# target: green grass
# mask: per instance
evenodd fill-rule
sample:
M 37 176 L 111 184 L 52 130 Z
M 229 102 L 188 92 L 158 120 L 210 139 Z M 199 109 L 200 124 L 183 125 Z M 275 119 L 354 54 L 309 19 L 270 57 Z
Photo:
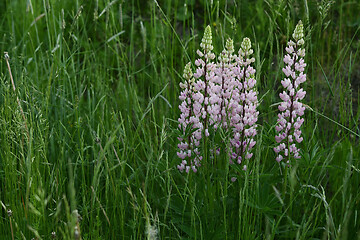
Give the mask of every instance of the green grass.
M 360 152 L 359 147 L 360 123 L 360 66 L 359 62 L 360 38 L 360 4 L 356 1 L 335 1 L 328 6 L 325 1 L 263 1 L 147 0 L 112 1 L 108 0 L 79 1 L 32 0 L 24 1 L 2 0 L 0 4 L 0 53 L 8 52 L 17 92 L 12 89 L 5 57 L 0 58 L 0 239 L 26 239 L 50 239 L 53 231 L 59 239 L 75 239 L 75 226 L 81 232 L 81 239 L 150 239 L 155 230 L 158 239 L 360 239 Z M 195 61 L 195 51 L 199 46 L 204 29 L 209 23 L 212 27 L 215 52 L 220 52 L 227 37 L 233 37 L 236 50 L 240 45 L 241 39 L 247 35 L 254 44 L 259 96 L 262 100 L 259 108 L 260 114 L 256 150 L 253 159 L 247 163 L 249 171 L 244 172 L 227 164 L 225 153 L 200 168 L 197 174 L 181 174 L 175 167 L 180 161 L 176 155 L 179 82 L 186 62 Z M 305 26 L 307 54 L 306 58 L 308 79 L 304 87 L 308 94 L 305 101 L 313 111 L 307 110 L 303 128 L 302 159 L 289 169 L 286 182 L 284 178 L 284 166 L 277 164 L 273 150 L 277 109 L 274 105 L 279 99 L 283 50 L 290 34 L 300 18 Z M 17 96 L 20 100 L 27 121 L 25 123 L 16 100 Z M 230 177 L 239 175 L 238 180 L 232 184 Z M 7 209 L 12 209 L 12 217 L 7 216 Z M 81 216 L 81 221 L 77 221 L 76 209 Z

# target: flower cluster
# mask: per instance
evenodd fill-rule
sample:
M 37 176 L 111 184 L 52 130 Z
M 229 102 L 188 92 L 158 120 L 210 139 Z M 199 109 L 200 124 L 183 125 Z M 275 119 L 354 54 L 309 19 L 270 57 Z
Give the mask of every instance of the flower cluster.
M 195 93 L 193 96 L 194 104 L 194 115 L 201 119 L 203 123 L 202 127 L 197 132 L 199 135 L 199 140 L 201 137 L 200 130 L 204 129 L 204 134 L 207 138 L 209 136 L 209 132 L 210 112 L 210 104 L 209 100 L 214 83 L 217 82 L 214 71 L 217 66 L 211 61 L 215 58 L 215 54 L 211 51 L 213 50 L 211 29 L 208 25 L 205 30 L 204 36 L 200 45 L 202 51 L 197 49 L 197 53 L 199 57 L 195 62 L 195 64 L 197 67 L 194 77 L 196 80 L 194 87 Z
M 185 68 L 183 77 L 184 77 L 187 83 L 181 83 L 180 87 L 184 89 L 181 93 L 179 98 L 182 102 L 179 107 L 182 113 L 179 119 L 179 128 L 182 130 L 183 134 L 187 132 L 185 129 L 190 128 L 187 134 L 187 140 L 179 138 L 181 142 L 178 146 L 180 150 L 177 154 L 182 160 L 181 164 L 177 166 L 179 170 L 189 172 L 190 168 L 196 173 L 202 159 L 199 150 L 200 140 L 202 139 L 202 135 L 209 136 L 209 97 L 211 93 L 211 87 L 215 78 L 214 70 L 216 66 L 212 61 L 215 57 L 213 52 L 211 28 L 207 26 L 200 46 L 202 50 L 196 50 L 199 57 L 195 62 L 197 68 L 195 73 L 193 74 L 191 70 L 191 63 L 188 63 Z M 186 159 L 190 160 L 189 164 Z
M 305 97 L 306 93 L 300 86 L 300 84 L 306 81 L 306 74 L 303 73 L 307 63 L 304 62 L 305 50 L 303 47 L 304 43 L 303 23 L 299 21 L 292 36 L 295 41 L 290 40 L 286 49 L 287 53 L 284 58 L 284 62 L 286 65 L 283 71 L 286 77 L 281 81 L 281 85 L 286 89 L 279 95 L 282 101 L 278 108 L 280 112 L 278 115 L 276 130 L 279 134 L 274 137 L 276 141 L 279 145 L 273 149 L 278 155 L 276 159 L 279 162 L 285 159 L 288 164 L 291 158 L 300 159 L 299 150 L 296 146 L 296 142 L 298 143 L 302 142 L 301 132 L 300 128 L 304 121 L 303 117 L 305 108 L 300 101 Z
M 219 61 L 215 70 L 215 82 L 216 83 L 212 84 L 210 100 L 211 107 L 210 111 L 212 120 L 214 124 L 214 128 L 216 129 L 220 126 L 226 128 L 228 127 L 228 116 L 233 92 L 235 88 L 234 81 L 235 75 L 234 71 L 235 63 L 235 57 L 237 57 L 232 54 L 234 53 L 233 40 L 227 39 L 226 43 L 225 48 L 221 53 L 218 59 Z
M 251 56 L 253 52 L 251 45 L 250 39 L 244 38 L 237 56 L 233 54 L 234 50 L 233 42 L 230 38 L 226 42 L 225 48 L 218 58 L 218 62 L 214 64 L 215 55 L 213 52 L 211 29 L 209 25 L 205 30 L 204 36 L 200 45 L 201 49 L 196 51 L 199 57 L 195 62 L 196 68 L 196 72 L 192 74 L 190 62 L 186 65 L 183 76 L 186 81 L 179 84 L 182 89 L 179 99 L 182 101 L 179 107 L 181 111 L 179 122 L 179 128 L 182 132 L 183 136 L 179 138 L 180 142 L 178 145 L 179 150 L 177 154 L 182 160 L 181 164 L 177 165 L 179 170 L 188 172 L 191 168 L 195 173 L 200 165 L 202 158 L 199 148 L 201 139 L 209 137 L 210 133 L 209 131 L 210 127 L 215 130 L 221 128 L 228 130 L 232 132 L 232 138 L 228 144 L 233 163 L 234 158 L 239 165 L 244 158 L 251 158 L 252 155 L 251 150 L 256 143 L 253 138 L 256 134 L 256 123 L 258 116 L 256 109 L 258 104 L 257 97 L 257 93 L 255 89 L 256 81 L 254 76 L 255 70 L 251 65 L 255 60 Z
M 193 74 L 191 70 L 191 63 L 188 63 L 185 67 L 183 76 L 185 80 L 185 82 L 180 83 L 181 91 L 179 98 L 182 102 L 179 106 L 181 113 L 180 117 L 178 120 L 179 124 L 179 128 L 185 138 L 179 137 L 180 144 L 179 142 L 178 146 L 179 150 L 177 154 L 182 160 L 181 164 L 177 167 L 182 172 L 185 168 L 187 172 L 191 169 L 195 172 L 197 171 L 196 167 L 200 166 L 200 162 L 202 158 L 199 154 L 198 147 L 200 143 L 202 124 L 200 121 L 198 116 L 194 114 L 194 103 L 193 99 L 194 93 L 194 87 L 195 79 L 193 78 Z M 194 132 L 191 132 L 192 128 L 199 129 Z M 188 160 L 190 165 L 188 165 Z
M 220 127 L 230 133 L 230 140 L 226 145 L 229 150 L 230 158 L 230 163 L 242 163 L 244 159 L 249 159 L 253 156 L 252 149 L 256 143 L 255 138 L 259 112 L 257 110 L 258 103 L 256 87 L 255 70 L 252 64 L 255 60 L 252 56 L 251 42 L 249 38 L 244 38 L 237 55 L 234 54 L 233 40 L 228 39 L 224 49 L 217 58 L 217 62 L 214 62 L 215 56 L 213 52 L 211 29 L 208 25 L 205 30 L 204 36 L 200 45 L 201 49 L 197 50 L 199 58 L 195 61 L 196 69 L 193 74 L 190 62 L 185 67 L 183 76 L 185 81 L 179 84 L 182 90 L 179 98 L 181 102 L 180 106 L 181 114 L 179 120 L 179 126 L 182 136 L 178 138 L 180 142 L 178 146 L 179 150 L 177 154 L 182 160 L 178 167 L 180 171 L 192 171 L 196 172 L 203 158 L 200 149 L 202 139 L 206 138 Z M 307 93 L 299 86 L 306 81 L 305 69 L 306 65 L 304 58 L 305 57 L 303 24 L 299 21 L 292 36 L 294 41 L 290 40 L 286 49 L 287 53 L 284 58 L 285 67 L 283 69 L 285 76 L 281 83 L 285 90 L 279 94 L 282 101 L 278 107 L 279 111 L 277 124 L 275 128 L 278 133 L 274 138 L 278 144 L 274 149 L 277 154 L 276 160 L 280 163 L 284 158 L 288 164 L 291 158 L 298 159 L 300 155 L 296 144 L 303 141 L 300 128 L 304 121 L 303 117 L 305 109 L 301 101 Z M 246 171 L 246 165 L 242 168 Z
M 252 157 L 251 151 L 255 144 L 254 137 L 256 134 L 256 124 L 258 117 L 257 104 L 258 106 L 257 93 L 255 87 L 256 83 L 255 76 L 255 69 L 250 65 L 256 60 L 250 56 L 254 53 L 251 47 L 251 42 L 249 38 L 244 38 L 236 60 L 237 64 L 234 70 L 236 78 L 234 80 L 234 84 L 235 88 L 233 94 L 231 102 L 231 126 L 233 126 L 233 137 L 231 140 L 232 149 L 231 158 L 240 164 L 244 158 L 249 159 Z

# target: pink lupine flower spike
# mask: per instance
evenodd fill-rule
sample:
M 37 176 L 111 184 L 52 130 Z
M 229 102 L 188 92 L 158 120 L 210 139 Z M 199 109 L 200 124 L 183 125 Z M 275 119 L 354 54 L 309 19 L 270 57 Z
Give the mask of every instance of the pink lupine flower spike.
M 284 80 L 280 81 L 285 90 L 281 93 L 279 95 L 282 101 L 278 107 L 279 111 L 276 129 L 278 133 L 274 138 L 279 145 L 273 149 L 279 155 L 275 158 L 279 162 L 285 159 L 288 164 L 291 158 L 299 159 L 300 157 L 299 150 L 295 144 L 303 141 L 300 128 L 304 121 L 303 117 L 305 108 L 300 101 L 305 97 L 306 93 L 300 86 L 300 84 L 306 81 L 306 75 L 304 72 L 306 65 L 304 58 L 305 54 L 304 43 L 303 23 L 299 21 L 292 36 L 295 41 L 290 40 L 285 50 L 287 53 L 284 58 L 284 63 L 287 65 L 282 69 L 285 75 Z

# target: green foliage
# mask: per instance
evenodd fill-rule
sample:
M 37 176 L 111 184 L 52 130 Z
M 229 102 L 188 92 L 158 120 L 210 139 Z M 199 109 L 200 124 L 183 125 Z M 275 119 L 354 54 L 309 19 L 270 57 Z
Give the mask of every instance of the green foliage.
M 16 85 L 16 94 L 12 88 L 6 61 L 2 56 L 0 63 L 0 239 L 12 239 L 11 226 L 15 239 L 50 239 L 53 231 L 59 239 L 76 239 L 76 229 L 83 239 L 150 239 L 156 236 L 160 239 L 360 239 L 360 176 L 359 123 L 360 117 L 359 92 L 360 6 L 357 1 L 261 1 L 194 1 L 164 0 L 72 1 L 38 0 L 20 1 L 0 0 L 0 52 L 9 52 L 11 69 Z M 223 48 L 228 37 L 234 38 L 234 48 L 238 49 L 242 38 L 247 35 L 255 45 L 258 90 L 261 101 L 257 144 L 254 159 L 247 163 L 249 171 L 228 167 L 226 152 L 208 160 L 209 164 L 200 168 L 197 174 L 181 174 L 175 169 L 180 160 L 176 157 L 179 83 L 184 65 L 194 58 L 206 25 L 212 26 L 214 53 Z M 282 78 L 282 60 L 285 44 L 299 19 L 304 25 L 308 81 L 305 88 L 308 93 L 306 102 L 313 111 L 307 110 L 303 129 L 302 158 L 289 168 L 277 164 L 273 150 L 279 86 Z M 18 96 L 26 118 L 26 125 L 17 102 Z M 6 213 L 9 208 L 13 211 L 11 219 Z M 231 183 L 230 178 L 235 176 L 238 180 Z

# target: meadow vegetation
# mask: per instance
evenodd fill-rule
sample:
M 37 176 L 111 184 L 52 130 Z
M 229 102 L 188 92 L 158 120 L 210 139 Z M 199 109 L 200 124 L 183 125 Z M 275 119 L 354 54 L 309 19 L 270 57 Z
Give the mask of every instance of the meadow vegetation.
M 230 0 L 62 0 L 1 0 L 0 8 L 0 239 L 273 239 L 360 239 L 360 58 L 360 3 L 356 0 L 317 1 L 313 0 Z M 182 160 L 177 156 L 180 83 L 185 65 L 197 58 L 196 53 L 207 25 L 212 28 L 214 51 L 220 54 L 230 36 L 237 52 L 244 37 L 250 38 L 254 50 L 256 87 L 259 99 L 256 143 L 253 157 L 246 161 L 247 171 L 236 165 L 229 166 L 228 156 L 224 154 L 205 159 L 196 173 L 181 173 L 176 167 Z M 307 104 L 302 129 L 303 140 L 298 146 L 301 157 L 289 167 L 275 160 L 277 155 L 274 151 L 279 98 L 282 87 L 285 47 L 300 19 L 304 25 L 307 81 L 301 85 L 307 93 L 303 103 Z M 12 85 L 4 52 L 8 52 L 10 66 L 16 89 Z M 214 137 L 219 141 L 225 136 L 220 133 Z M 237 181 L 229 180 L 236 175 Z

